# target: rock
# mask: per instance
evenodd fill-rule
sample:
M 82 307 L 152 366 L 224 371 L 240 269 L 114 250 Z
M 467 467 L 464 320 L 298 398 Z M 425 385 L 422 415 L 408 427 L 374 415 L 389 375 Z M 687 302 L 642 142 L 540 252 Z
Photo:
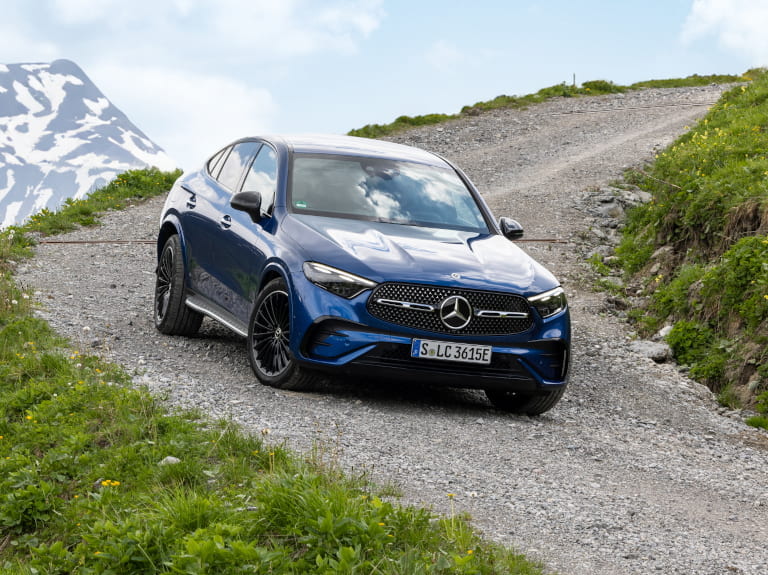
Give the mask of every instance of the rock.
M 604 263 L 604 258 L 611 256 L 614 252 L 613 248 L 609 246 L 605 245 L 600 245 L 590 251 L 587 255 L 587 260 L 597 255 Z
M 760 386 L 762 382 L 762 378 L 757 372 L 748 380 L 747 387 L 750 392 L 755 393 Z
M 606 202 L 601 205 L 598 209 L 599 213 L 603 216 L 608 218 L 617 219 L 624 217 L 624 210 L 620 204 L 614 200 L 609 201 L 611 202 Z
M 653 341 L 664 341 L 674 327 L 670 325 L 666 325 L 653 336 Z
M 656 260 L 660 259 L 672 254 L 673 250 L 672 246 L 663 246 L 659 248 L 652 254 L 651 259 Z
M 614 289 L 620 290 L 624 288 L 624 283 L 621 277 L 615 276 L 605 276 L 601 281 L 604 285 L 609 286 Z
M 169 465 L 173 465 L 177 464 L 181 462 L 181 460 L 175 457 L 171 456 L 167 456 L 157 464 L 161 466 Z
M 613 296 L 608 296 L 606 299 L 606 305 L 613 309 L 620 310 L 625 310 L 629 309 L 630 305 L 625 299 L 619 297 Z
M 667 344 L 663 343 L 644 340 L 639 340 L 629 343 L 630 350 L 644 357 L 651 359 L 657 363 L 663 363 L 669 360 L 672 356 L 671 348 Z

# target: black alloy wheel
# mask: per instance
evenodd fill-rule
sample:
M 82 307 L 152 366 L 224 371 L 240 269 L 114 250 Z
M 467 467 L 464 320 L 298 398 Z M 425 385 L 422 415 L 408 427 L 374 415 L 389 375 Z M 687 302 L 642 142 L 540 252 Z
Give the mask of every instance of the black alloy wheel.
M 277 278 L 268 283 L 257 297 L 249 324 L 248 343 L 249 361 L 254 372 L 261 383 L 276 388 L 296 390 L 307 388 L 317 380 L 317 375 L 302 368 L 298 365 L 290 349 L 291 302 L 286 283 L 282 278 Z
M 154 302 L 154 320 L 156 328 L 162 333 L 169 335 L 179 335 L 190 336 L 197 333 L 204 317 L 199 313 L 187 307 L 185 303 L 184 272 L 184 264 L 181 249 L 181 245 L 178 235 L 173 235 L 168 238 L 163 248 L 157 265 Z

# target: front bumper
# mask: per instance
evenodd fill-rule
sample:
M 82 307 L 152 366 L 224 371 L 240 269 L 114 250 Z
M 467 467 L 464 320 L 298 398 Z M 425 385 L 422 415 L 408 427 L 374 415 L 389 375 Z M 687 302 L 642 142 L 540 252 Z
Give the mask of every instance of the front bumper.
M 314 368 L 332 372 L 384 379 L 410 380 L 453 387 L 510 390 L 532 392 L 567 384 L 570 353 L 568 341 L 562 339 L 553 339 L 529 341 L 519 344 L 492 344 L 492 359 L 488 365 L 411 357 L 412 337 L 387 333 L 372 332 L 365 327 L 332 319 L 326 319 L 319 322 L 308 332 L 302 354 Z M 434 339 L 454 341 L 439 335 L 430 335 Z
M 306 367 L 339 375 L 349 375 L 388 380 L 412 381 L 463 388 L 494 389 L 535 393 L 567 385 L 570 359 L 570 317 L 567 309 L 544 321 L 532 308 L 532 326 L 524 332 L 511 335 L 456 335 L 416 329 L 387 322 L 370 315 L 366 305 L 368 292 L 347 301 L 310 283 L 302 276 L 294 276 L 293 297 L 294 307 L 291 346 L 297 360 Z M 487 365 L 410 357 L 413 338 L 492 346 L 491 363 Z

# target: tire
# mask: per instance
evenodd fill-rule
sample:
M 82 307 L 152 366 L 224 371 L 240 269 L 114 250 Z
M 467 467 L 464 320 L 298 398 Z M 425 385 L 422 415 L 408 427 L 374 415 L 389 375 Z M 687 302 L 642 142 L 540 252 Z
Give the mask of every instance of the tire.
M 502 390 L 485 390 L 485 394 L 489 400 L 497 409 L 508 412 L 533 416 L 539 415 L 547 411 L 556 405 L 561 398 L 565 391 L 566 386 L 562 386 L 554 390 L 535 395 L 511 392 Z
M 320 379 L 318 375 L 299 366 L 290 348 L 291 302 L 286 283 L 281 277 L 269 282 L 257 297 L 250 320 L 247 340 L 249 361 L 256 376 L 262 384 L 276 388 L 288 390 L 302 390 L 310 388 Z
M 191 336 L 197 334 L 203 319 L 203 315 L 187 307 L 185 303 L 184 270 L 184 264 L 179 237 L 174 234 L 168 238 L 161 253 L 157 266 L 154 299 L 154 320 L 156 328 L 162 333 L 169 335 Z

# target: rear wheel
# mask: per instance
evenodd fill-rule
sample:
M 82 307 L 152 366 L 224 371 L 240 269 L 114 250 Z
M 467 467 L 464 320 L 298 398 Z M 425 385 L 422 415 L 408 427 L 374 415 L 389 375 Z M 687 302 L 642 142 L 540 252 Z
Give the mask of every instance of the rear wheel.
M 187 307 L 185 303 L 184 270 L 184 264 L 179 237 L 174 234 L 168 238 L 161 253 L 156 272 L 156 279 L 154 299 L 154 320 L 156 328 L 161 332 L 168 335 L 181 335 L 188 336 L 196 334 L 199 329 L 203 318 L 201 314 Z
M 566 386 L 562 386 L 557 389 L 540 394 L 531 394 L 519 393 L 501 390 L 485 390 L 485 394 L 492 404 L 498 409 L 512 413 L 525 414 L 533 416 L 542 414 L 556 405 L 561 398 L 565 391 Z
M 290 349 L 290 335 L 291 303 L 286 283 L 281 277 L 268 283 L 257 297 L 249 324 L 248 345 L 249 358 L 252 369 L 261 383 L 276 388 L 294 390 L 305 389 L 312 386 L 319 378 L 316 374 L 299 366 Z

